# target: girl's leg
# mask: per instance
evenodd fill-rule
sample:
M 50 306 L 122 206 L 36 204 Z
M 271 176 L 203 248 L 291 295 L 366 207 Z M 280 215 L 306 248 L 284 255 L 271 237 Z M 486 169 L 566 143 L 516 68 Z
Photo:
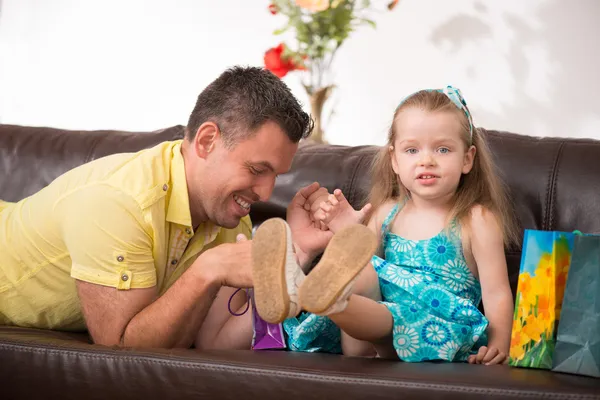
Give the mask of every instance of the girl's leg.
M 370 262 L 360 273 L 352 289 L 353 294 L 360 295 L 375 300 L 381 300 L 381 296 L 377 274 Z M 376 349 L 373 344 L 367 341 L 356 339 L 348 334 L 342 328 L 341 337 L 341 342 L 343 354 L 347 356 L 366 357 L 373 357 L 377 355 Z
M 368 243 L 370 238 L 368 234 L 359 231 L 336 242 L 339 235 L 334 236 L 320 262 L 307 277 L 300 288 L 300 304 L 308 311 L 320 315 L 327 315 L 342 331 L 342 347 L 344 354 L 359 356 L 372 355 L 373 345 L 381 358 L 397 358 L 393 345 L 393 318 L 388 308 L 380 303 L 381 295 L 377 273 L 369 261 L 374 250 L 362 251 L 360 244 Z M 362 264 L 358 264 L 359 260 L 364 260 Z M 353 276 L 352 271 L 356 271 Z
M 345 355 L 352 356 L 373 356 L 377 354 L 381 357 L 390 358 L 397 358 L 396 353 L 392 344 L 392 330 L 393 320 L 388 308 L 377 302 L 382 301 L 378 275 L 370 262 L 361 272 L 354 284 L 352 292 L 348 305 L 344 311 L 328 315 L 332 320 L 342 331 L 342 348 Z M 366 332 L 362 329 L 369 327 Z
M 195 343 L 195 347 L 200 350 L 219 349 L 250 349 L 253 334 L 252 323 L 252 308 L 248 301 L 245 291 L 241 290 L 237 292 L 229 304 L 230 297 L 234 294 L 237 289 L 228 287 L 223 287 L 218 293 L 216 298 L 213 303 L 205 320 L 198 333 Z M 240 316 L 231 315 L 228 309 L 228 303 L 231 310 L 239 314 L 243 312 L 248 305 L 248 311 Z
M 348 300 L 348 306 L 341 312 L 327 315 L 344 333 L 356 341 L 369 343 L 373 345 L 378 355 L 382 358 L 397 359 L 397 354 L 393 346 L 393 319 L 392 315 L 386 306 L 372 299 L 358 295 L 352 294 Z M 357 344 L 351 344 L 348 350 L 352 351 L 356 349 Z M 342 336 L 342 347 L 346 355 L 346 350 L 344 347 L 344 336 Z M 364 348 L 357 349 L 365 351 Z
M 327 315 L 329 318 L 345 332 L 356 339 L 376 343 L 391 336 L 393 327 L 393 319 L 392 315 L 386 306 L 372 299 L 353 294 L 349 297 L 347 307 L 341 312 Z

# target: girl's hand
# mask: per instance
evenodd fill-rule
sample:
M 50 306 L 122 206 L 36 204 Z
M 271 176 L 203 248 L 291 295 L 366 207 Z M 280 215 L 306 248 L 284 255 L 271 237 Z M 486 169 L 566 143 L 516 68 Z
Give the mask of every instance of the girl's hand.
M 472 355 L 468 357 L 468 363 L 473 364 L 495 365 L 496 364 L 504 364 L 508 362 L 508 354 L 502 351 L 495 347 L 490 347 L 482 346 L 476 355 Z
M 321 203 L 319 212 L 314 215 L 319 220 L 332 231 L 335 232 L 349 225 L 362 223 L 367 214 L 371 208 L 371 204 L 367 204 L 360 210 L 354 210 L 353 208 L 347 200 L 340 189 L 335 189 L 333 193 L 328 196 L 327 200 Z

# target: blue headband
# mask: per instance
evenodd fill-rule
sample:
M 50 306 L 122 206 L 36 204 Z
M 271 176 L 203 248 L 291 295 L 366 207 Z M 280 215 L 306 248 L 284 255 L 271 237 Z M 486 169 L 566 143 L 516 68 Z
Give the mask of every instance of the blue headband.
M 464 112 L 469 122 L 470 132 L 471 141 L 473 136 L 473 125 L 472 118 L 468 109 L 466 102 L 462 96 L 460 90 L 449 85 L 442 89 L 424 89 L 427 91 L 433 91 L 445 94 L 452 102 L 455 106 Z M 396 108 L 396 110 L 409 98 L 413 96 L 416 92 L 405 98 L 400 102 Z

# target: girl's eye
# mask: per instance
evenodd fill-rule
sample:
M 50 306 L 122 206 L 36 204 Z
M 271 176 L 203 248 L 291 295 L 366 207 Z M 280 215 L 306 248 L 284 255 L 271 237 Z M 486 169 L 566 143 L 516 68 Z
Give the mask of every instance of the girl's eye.
M 416 148 L 408 148 L 407 150 L 406 148 L 406 153 L 411 154 L 416 154 L 418 152 Z
M 451 151 L 447 148 L 443 147 L 438 150 L 438 151 L 443 154 L 449 153 Z

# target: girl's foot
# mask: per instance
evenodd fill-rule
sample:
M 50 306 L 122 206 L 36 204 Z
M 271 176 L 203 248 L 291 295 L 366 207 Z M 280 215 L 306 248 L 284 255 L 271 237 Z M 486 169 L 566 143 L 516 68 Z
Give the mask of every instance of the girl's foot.
M 327 315 L 343 311 L 347 305 L 348 298 L 352 292 L 352 285 L 363 268 L 369 263 L 377 248 L 378 244 L 376 235 L 363 225 L 355 224 L 342 229 L 333 236 L 320 261 L 308 275 L 302 284 L 299 291 L 300 304 L 304 310 L 320 315 Z
M 272 218 L 260 225 L 255 234 L 252 243 L 252 270 L 254 285 L 254 298 L 257 310 L 262 319 L 270 323 L 279 323 L 288 318 L 297 316 L 300 311 L 298 296 L 298 288 L 306 277 L 298 264 L 294 251 L 290 228 L 284 220 L 279 218 Z

